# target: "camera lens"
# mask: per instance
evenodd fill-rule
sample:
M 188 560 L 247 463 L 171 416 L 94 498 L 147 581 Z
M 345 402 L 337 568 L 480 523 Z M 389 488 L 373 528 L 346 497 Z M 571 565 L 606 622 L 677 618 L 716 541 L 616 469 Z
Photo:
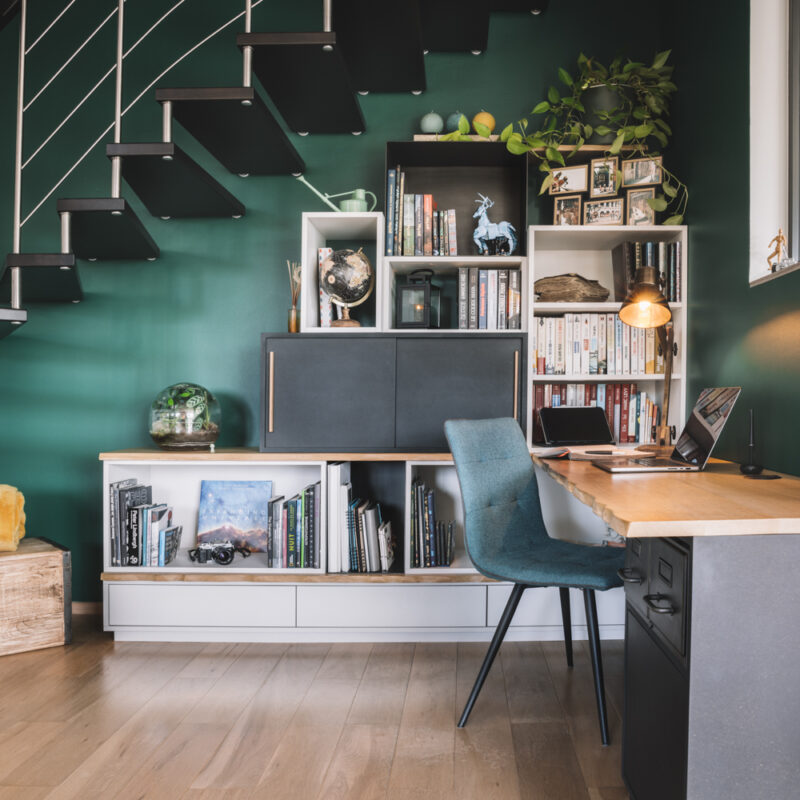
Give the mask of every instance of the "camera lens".
M 233 561 L 234 555 L 233 549 L 219 547 L 212 550 L 212 556 L 217 563 L 221 565 L 228 565 Z

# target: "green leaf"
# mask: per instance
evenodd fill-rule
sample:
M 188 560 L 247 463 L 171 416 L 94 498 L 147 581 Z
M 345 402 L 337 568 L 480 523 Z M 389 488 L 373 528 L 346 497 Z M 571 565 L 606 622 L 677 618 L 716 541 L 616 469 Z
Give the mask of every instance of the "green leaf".
M 559 67 L 558 70 L 558 74 L 562 82 L 567 86 L 571 87 L 573 84 L 573 80 L 569 73 L 563 68 Z
M 474 128 L 476 133 L 483 138 L 489 138 L 491 134 L 491 130 L 484 124 L 478 122 L 474 122 Z
M 668 205 L 666 199 L 662 196 L 655 198 L 651 198 L 647 200 L 647 204 L 656 211 L 665 211 Z
M 662 185 L 662 189 L 666 195 L 672 198 L 676 197 L 678 191 L 677 188 L 668 183 L 664 182 Z
M 663 221 L 662 225 L 678 225 L 682 224 L 683 220 L 683 215 L 679 214 L 670 217 Z
M 553 175 L 551 171 L 544 179 L 541 186 L 539 191 L 539 195 L 544 194 L 548 190 L 551 185 L 553 181 Z
M 468 134 L 470 130 L 470 125 L 469 121 L 466 116 L 462 114 L 459 119 L 458 126 L 458 132 L 462 134 Z
M 617 192 L 619 192 L 621 186 L 622 180 L 622 174 L 621 170 L 617 170 L 615 177 L 615 187 Z
M 652 65 L 652 69 L 659 69 L 665 65 L 671 53 L 671 50 L 667 50 L 660 53 L 657 53 Z
M 548 162 L 546 160 L 541 162 L 539 166 L 539 171 L 546 172 L 550 172 L 551 168 Z
M 170 407 L 174 406 L 174 402 L 173 398 L 169 397 L 167 401 L 167 405 Z
M 562 154 L 558 150 L 553 147 L 546 147 L 546 156 L 548 160 L 557 162 L 563 166 L 566 165 Z
M 533 108 L 531 114 L 538 114 L 545 113 L 550 110 L 551 107 L 549 101 L 542 101 Z
M 509 123 L 502 131 L 500 135 L 500 141 L 504 142 L 508 141 L 509 138 L 513 132 L 513 124 Z
M 647 137 L 652 131 L 654 127 L 650 124 L 646 123 L 641 125 L 636 126 L 634 130 L 634 136 L 639 139 L 643 139 Z
M 651 135 L 656 138 L 663 147 L 667 147 L 668 143 L 668 139 L 666 135 L 662 131 L 658 130 L 653 130 Z
M 548 90 L 548 99 L 552 105 L 557 105 L 560 100 L 560 96 L 558 91 L 553 85 Z
M 508 151 L 515 155 L 522 155 L 528 152 L 530 148 L 520 140 L 509 139 L 506 144 Z
M 534 135 L 527 138 L 527 141 L 530 146 L 534 148 L 542 148 L 546 146 L 545 140 L 535 135 Z
M 583 127 L 583 131 L 585 139 L 589 139 L 593 135 L 594 129 L 590 124 L 585 124 Z
M 660 118 L 654 120 L 655 124 L 659 126 L 667 135 L 672 135 L 672 131 L 670 127 L 666 121 Z
M 570 158 L 576 154 L 583 146 L 585 142 L 584 138 L 579 137 L 573 148 L 568 155 L 568 158 Z
M 622 130 L 617 136 L 614 141 L 609 148 L 609 154 L 615 155 L 619 153 L 624 142 L 625 134 Z
M 598 125 L 595 129 L 596 133 L 601 136 L 604 136 L 612 132 L 612 129 L 605 125 Z

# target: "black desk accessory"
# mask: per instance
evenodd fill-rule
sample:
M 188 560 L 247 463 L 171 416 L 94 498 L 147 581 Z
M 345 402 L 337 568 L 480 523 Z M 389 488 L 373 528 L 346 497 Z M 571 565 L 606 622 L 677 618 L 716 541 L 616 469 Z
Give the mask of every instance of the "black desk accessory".
M 763 469 L 763 466 L 756 463 L 755 458 L 754 425 L 754 416 L 752 407 L 749 411 L 749 434 L 748 459 L 746 463 L 740 465 L 740 471 L 745 475 L 749 477 L 759 476 Z
M 563 407 L 543 408 L 538 411 L 545 446 L 606 445 L 615 444 L 604 410 L 598 407 Z

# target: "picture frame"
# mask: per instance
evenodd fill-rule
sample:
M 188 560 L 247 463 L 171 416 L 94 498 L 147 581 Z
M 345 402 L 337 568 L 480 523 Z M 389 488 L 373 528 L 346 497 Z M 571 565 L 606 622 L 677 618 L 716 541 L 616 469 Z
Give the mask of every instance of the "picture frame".
M 563 226 L 577 226 L 581 224 L 581 218 L 582 199 L 581 195 L 571 195 L 567 196 L 556 196 L 554 204 L 554 225 Z
M 663 179 L 662 168 L 662 155 L 643 158 L 622 160 L 622 187 L 626 188 L 661 184 Z
M 627 224 L 632 226 L 643 225 L 655 225 L 655 211 L 647 202 L 648 199 L 655 199 L 656 190 L 654 186 L 627 190 L 627 215 L 626 213 Z
M 590 181 L 590 197 L 595 198 L 617 196 L 617 176 L 619 168 L 619 160 L 617 156 L 611 157 L 602 157 L 591 160 Z
M 599 200 L 593 200 L 587 201 L 584 205 L 584 225 L 590 226 L 611 225 L 623 225 L 625 220 L 625 204 L 623 196 Z
M 552 173 L 553 179 L 548 191 L 552 195 L 564 195 L 588 191 L 588 165 L 584 164 L 553 169 Z

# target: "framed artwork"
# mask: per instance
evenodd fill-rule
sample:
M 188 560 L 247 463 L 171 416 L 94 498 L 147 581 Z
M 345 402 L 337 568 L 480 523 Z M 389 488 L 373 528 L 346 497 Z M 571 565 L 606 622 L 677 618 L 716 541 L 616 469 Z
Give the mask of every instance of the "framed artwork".
M 655 198 L 655 187 L 649 187 L 640 189 L 630 189 L 627 193 L 627 225 L 655 225 L 655 212 L 646 201 Z
M 618 197 L 605 200 L 599 200 L 587 201 L 584 206 L 584 224 L 588 226 L 593 225 L 620 225 L 624 224 L 624 198 Z
M 577 225 L 581 225 L 581 206 L 582 200 L 580 195 L 570 195 L 572 196 L 558 197 L 555 198 L 554 212 L 554 225 L 566 226 Z
M 616 156 L 614 157 L 592 159 L 591 164 L 591 172 L 590 195 L 593 198 L 613 196 L 617 194 L 617 176 L 619 160 Z
M 553 195 L 558 194 L 570 194 L 578 192 L 585 192 L 588 187 L 588 165 L 578 165 L 553 169 L 552 173 L 553 179 L 549 189 L 549 194 Z
M 650 185 L 658 185 L 662 183 L 662 156 L 655 156 L 645 158 L 622 160 L 622 184 L 623 188 Z

